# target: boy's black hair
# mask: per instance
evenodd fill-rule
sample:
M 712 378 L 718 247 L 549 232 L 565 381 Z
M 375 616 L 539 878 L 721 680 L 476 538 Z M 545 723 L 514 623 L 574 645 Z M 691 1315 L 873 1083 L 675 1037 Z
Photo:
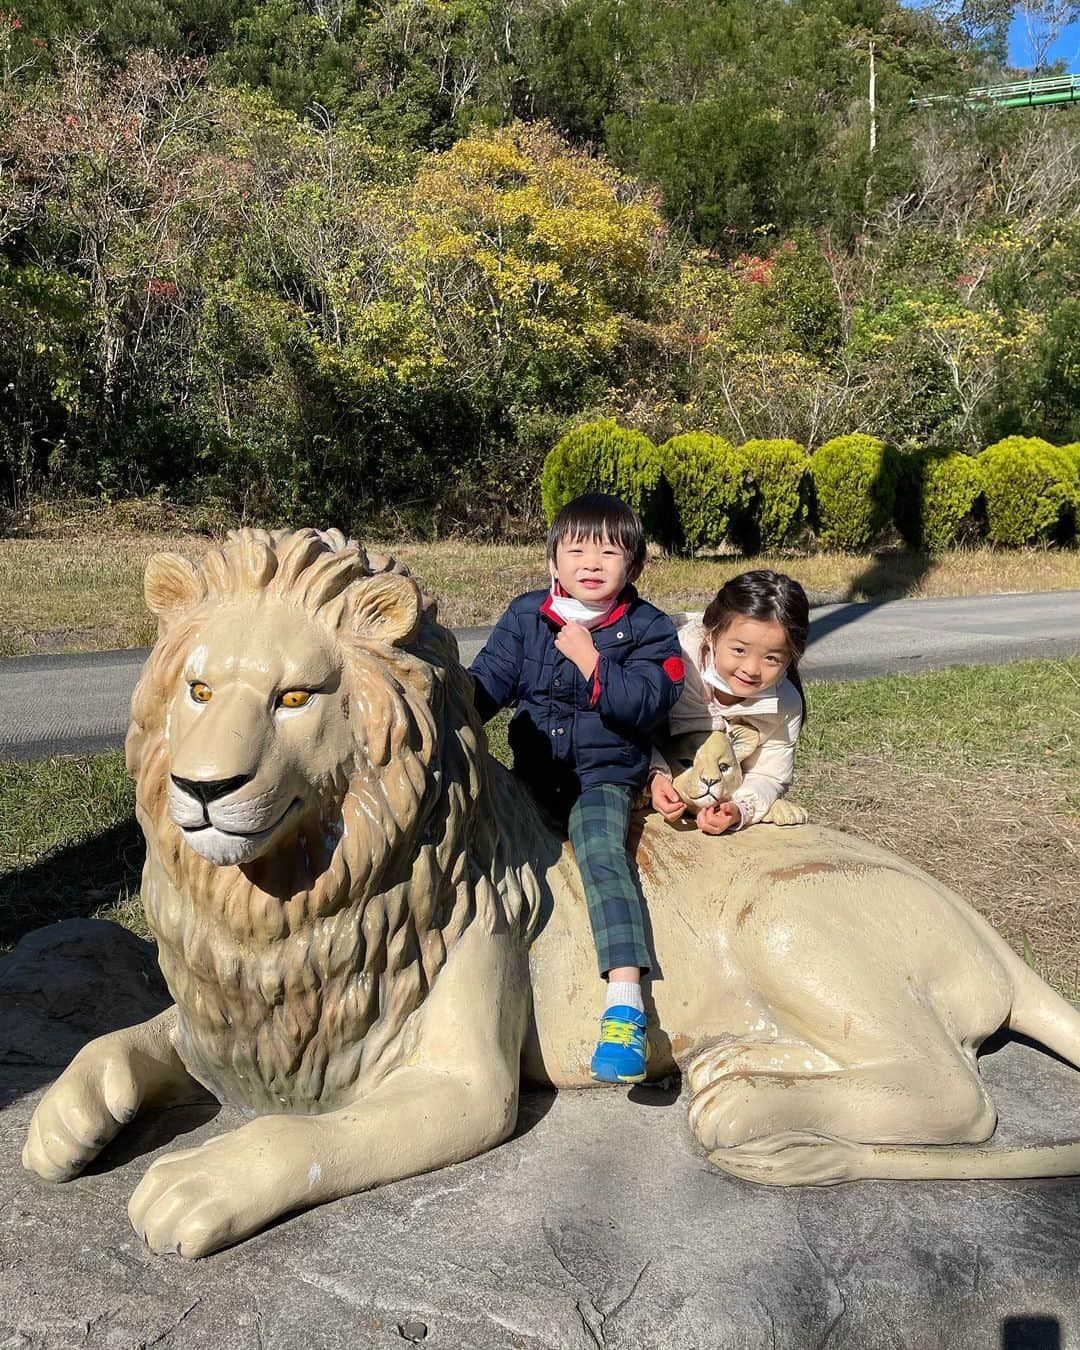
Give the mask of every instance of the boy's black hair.
M 646 558 L 646 538 L 643 524 L 637 514 L 618 497 L 597 493 L 580 495 L 560 508 L 552 521 L 547 538 L 547 558 L 553 563 L 558 545 L 567 540 L 610 541 L 622 549 L 627 559 L 627 578 L 633 582 L 643 569 Z

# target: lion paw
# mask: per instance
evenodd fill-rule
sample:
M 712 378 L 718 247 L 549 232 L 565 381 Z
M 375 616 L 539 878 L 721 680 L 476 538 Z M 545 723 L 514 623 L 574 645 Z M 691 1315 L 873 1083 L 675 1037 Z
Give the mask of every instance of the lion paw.
M 47 1181 L 62 1182 L 78 1174 L 136 1113 L 142 1095 L 127 1054 L 110 1043 L 108 1036 L 85 1047 L 42 1099 L 33 1115 L 22 1154 L 22 1165 Z
M 722 1078 L 737 1074 L 768 1074 L 825 1073 L 837 1069 L 836 1061 L 804 1043 L 774 1039 L 760 1040 L 744 1040 L 725 1038 L 709 1046 L 697 1055 L 687 1070 L 687 1083 L 695 1093 Z
M 763 823 L 770 823 L 780 826 L 800 825 L 806 823 L 809 818 L 809 814 L 805 808 L 784 798 L 779 798 L 774 802 L 769 810 L 763 818 Z
M 262 1121 L 256 1122 L 197 1147 L 162 1156 L 151 1165 L 131 1197 L 127 1213 L 136 1232 L 156 1254 L 174 1253 L 185 1258 L 199 1258 L 233 1244 L 262 1228 L 295 1205 L 290 1203 L 287 1171 L 289 1158 L 281 1151 L 261 1146 L 255 1135 Z
M 708 1083 L 694 1094 L 687 1107 L 688 1125 L 706 1150 L 732 1146 L 742 1142 L 754 1133 L 754 1125 L 747 1117 L 752 1114 L 753 1092 L 745 1075 L 741 1078 L 726 1076 Z
M 774 1038 L 762 1041 L 744 1039 L 726 1035 L 713 1042 L 697 1054 L 686 1070 L 687 1083 L 695 1094 L 712 1082 L 730 1072 L 747 1054 L 762 1050 L 768 1051 L 775 1043 Z
M 777 1186 L 796 1185 L 826 1186 L 858 1178 L 862 1173 L 860 1166 L 863 1146 L 849 1141 L 802 1131 L 786 1131 L 749 1141 L 735 1147 L 717 1148 L 710 1153 L 708 1160 L 718 1168 L 742 1179 L 760 1184 Z

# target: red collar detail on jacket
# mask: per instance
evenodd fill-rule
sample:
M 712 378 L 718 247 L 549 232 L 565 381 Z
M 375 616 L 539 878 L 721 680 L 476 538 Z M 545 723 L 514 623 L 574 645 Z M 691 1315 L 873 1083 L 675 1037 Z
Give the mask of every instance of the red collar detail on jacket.
M 625 615 L 630 601 L 633 597 L 633 587 L 627 586 L 621 594 L 620 601 L 604 621 L 596 626 L 592 631 L 598 631 L 615 623 Z M 564 621 L 554 610 L 551 603 L 552 597 L 550 593 L 544 599 L 539 607 L 540 613 L 560 627 L 564 625 Z

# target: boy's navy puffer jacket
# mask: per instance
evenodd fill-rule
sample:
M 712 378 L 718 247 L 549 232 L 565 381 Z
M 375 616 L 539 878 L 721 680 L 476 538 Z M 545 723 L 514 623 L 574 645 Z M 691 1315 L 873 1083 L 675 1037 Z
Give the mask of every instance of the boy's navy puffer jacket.
M 516 770 L 544 805 L 563 820 L 583 789 L 605 783 L 637 789 L 645 784 L 650 760 L 650 732 L 681 694 L 684 666 L 676 631 L 671 619 L 627 585 L 610 617 L 591 633 L 600 658 L 594 676 L 589 680 L 556 648 L 554 639 L 563 622 L 551 611 L 549 592 L 539 589 L 514 599 L 469 669 L 474 678 L 476 707 L 485 722 L 504 706 L 518 707 L 508 732 Z

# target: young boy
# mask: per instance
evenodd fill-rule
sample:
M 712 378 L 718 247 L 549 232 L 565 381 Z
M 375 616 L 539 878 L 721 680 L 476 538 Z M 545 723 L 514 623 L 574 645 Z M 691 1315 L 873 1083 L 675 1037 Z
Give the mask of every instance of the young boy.
M 516 771 L 543 805 L 567 828 L 581 873 L 602 977 L 608 982 L 600 1039 L 590 1065 L 593 1078 L 607 1082 L 638 1082 L 644 1078 L 647 1050 L 640 976 L 649 969 L 642 900 L 630 870 L 625 843 L 631 801 L 646 781 L 651 753 L 649 732 L 680 697 L 684 667 L 675 625 L 663 612 L 639 598 L 633 584 L 645 562 L 645 532 L 637 515 L 616 497 L 589 493 L 570 502 L 555 515 L 546 544 L 552 588 L 523 594 L 512 602 L 471 667 L 477 709 L 485 722 L 506 705 L 518 707 L 508 732 Z

